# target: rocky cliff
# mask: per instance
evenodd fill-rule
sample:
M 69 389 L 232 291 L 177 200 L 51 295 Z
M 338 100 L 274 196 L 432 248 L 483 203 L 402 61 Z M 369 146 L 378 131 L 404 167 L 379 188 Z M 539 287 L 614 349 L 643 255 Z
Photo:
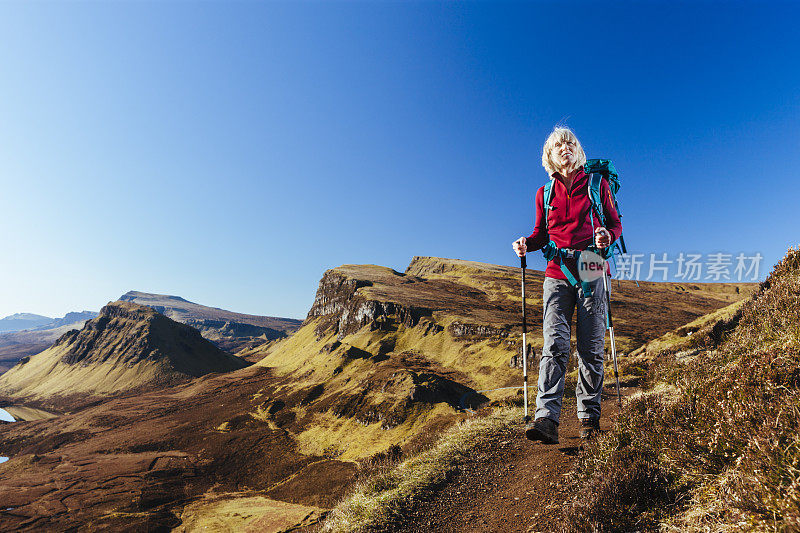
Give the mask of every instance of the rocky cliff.
M 412 303 L 392 301 L 385 298 L 370 298 L 368 292 L 358 289 L 374 286 L 376 282 L 381 286 L 394 286 L 401 284 L 408 286 L 416 281 L 421 281 L 382 267 L 358 267 L 346 266 L 326 272 L 321 280 L 312 306 L 307 316 L 307 320 L 322 318 L 319 325 L 325 328 L 332 328 L 340 339 L 368 325 L 375 329 L 391 317 L 392 321 L 411 327 L 416 326 L 423 317 L 431 317 L 432 309 Z

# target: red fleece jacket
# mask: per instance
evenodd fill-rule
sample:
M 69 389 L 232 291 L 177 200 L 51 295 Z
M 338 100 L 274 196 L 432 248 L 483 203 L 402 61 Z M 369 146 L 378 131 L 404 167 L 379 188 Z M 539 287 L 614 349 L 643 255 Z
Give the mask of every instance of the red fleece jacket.
M 536 210 L 535 230 L 526 240 L 528 253 L 540 249 L 551 240 L 560 248 L 569 248 L 582 250 L 593 243 L 594 229 L 601 226 L 595 212 L 590 219 L 591 203 L 588 192 L 589 178 L 582 169 L 575 176 L 569 192 L 559 174 L 554 175 L 552 207 L 548 217 L 546 228 L 544 222 L 544 186 L 538 189 L 535 200 Z M 622 228 L 619 216 L 614 205 L 608 182 L 604 177 L 601 182 L 600 190 L 606 224 L 605 228 L 611 233 L 612 242 L 618 239 L 622 232 Z M 560 258 L 556 257 L 547 264 L 545 276 L 558 279 L 567 279 L 560 267 Z M 578 276 L 577 267 L 574 260 L 568 258 L 567 266 L 574 275 Z

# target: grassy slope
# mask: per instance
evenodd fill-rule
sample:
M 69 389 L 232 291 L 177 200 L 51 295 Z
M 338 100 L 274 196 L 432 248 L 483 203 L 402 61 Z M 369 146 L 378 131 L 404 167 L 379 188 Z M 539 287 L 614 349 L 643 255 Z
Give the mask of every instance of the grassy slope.
M 445 432 L 433 447 L 361 482 L 345 500 L 332 511 L 323 526 L 323 531 L 356 532 L 382 526 L 393 521 L 405 506 L 426 489 L 441 483 L 467 458 L 485 443 L 489 435 L 498 431 L 520 417 L 520 409 L 510 408 L 499 408 L 488 416 L 473 418 L 451 428 Z
M 289 531 L 299 524 L 314 523 L 319 517 L 322 510 L 317 508 L 273 500 L 259 495 L 244 493 L 235 493 L 231 494 L 207 494 L 200 500 L 185 507 L 181 515 L 181 526 L 175 529 L 176 533 L 200 531 Z
M 365 424 L 354 418 L 341 417 L 328 410 L 315 410 L 306 414 L 311 418 L 302 431 L 294 436 L 302 453 L 335 455 L 342 460 L 357 460 L 381 452 L 393 445 L 405 445 L 427 427 L 433 427 L 446 420 L 453 420 L 463 416 L 451 406 L 439 403 L 428 409 L 421 405 L 413 411 L 404 423 L 390 428 L 379 422 Z M 317 321 L 311 321 L 291 337 L 273 347 L 259 365 L 271 367 L 280 375 L 292 375 L 296 377 L 283 393 L 287 395 L 322 384 L 326 390 L 337 397 L 359 394 L 368 381 L 374 381 L 375 363 L 369 359 L 355 359 L 343 364 L 341 355 L 328 353 L 323 348 L 336 340 L 335 334 L 317 338 L 315 331 Z M 459 347 L 444 346 L 455 342 L 446 335 L 424 337 L 418 329 L 400 326 L 394 336 L 397 342 L 394 350 L 399 352 L 416 350 L 431 353 L 449 354 Z M 372 353 L 377 353 L 379 341 L 386 339 L 386 332 L 362 330 L 344 338 L 340 352 L 350 346 Z M 386 410 L 390 409 L 384 402 L 396 403 L 410 392 L 412 384 L 405 382 L 387 392 L 376 392 L 370 395 L 370 402 Z M 334 375 L 337 369 L 343 367 L 341 371 Z M 327 400 L 324 393 L 321 401 Z
M 579 458 L 572 480 L 574 498 L 566 508 L 563 530 L 641 531 L 794 531 L 800 529 L 800 250 L 791 249 L 782 262 L 778 264 L 760 291 L 742 305 L 740 319 L 729 308 L 715 327 L 701 324 L 694 345 L 676 335 L 653 344 L 649 351 L 655 362 L 649 372 L 650 389 L 627 402 L 615 428 Z
M 13 392 L 16 397 L 25 398 L 45 398 L 83 393 L 97 395 L 105 395 L 112 394 L 120 390 L 134 388 L 142 384 L 156 382 L 169 375 L 169 369 L 160 361 L 142 361 L 130 366 L 119 365 L 112 362 L 98 363 L 91 366 L 67 365 L 60 361 L 68 347 L 63 345 L 52 347 L 34 356 L 25 364 L 16 366 L 4 374 L 0 390 Z
M 746 300 L 743 299 L 692 321 L 685 325 L 645 344 L 631 353 L 631 358 L 637 358 L 643 355 L 645 359 L 650 359 L 656 354 L 663 353 L 669 351 L 674 352 L 691 349 L 705 343 L 705 337 L 716 324 L 733 319 L 741 309 Z

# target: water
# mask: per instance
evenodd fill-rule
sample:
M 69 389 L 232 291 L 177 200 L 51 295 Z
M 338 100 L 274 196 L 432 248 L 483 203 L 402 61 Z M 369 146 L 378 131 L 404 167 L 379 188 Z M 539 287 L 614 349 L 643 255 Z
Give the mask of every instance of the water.
M 38 420 L 52 418 L 57 416 L 52 413 L 36 409 L 20 406 L 7 406 L 6 407 L 16 414 L 16 417 L 10 413 L 6 409 L 0 408 L 0 420 L 7 422 L 12 422 L 30 420 Z M 10 457 L 0 456 L 0 464 L 1 464 L 9 460 Z
M 58 415 L 45 411 L 25 406 L 11 405 L 7 405 L 0 409 L 0 420 L 9 422 L 42 420 L 56 417 Z
M 9 414 L 8 412 L 1 408 L 0 409 L 0 420 L 2 420 L 8 422 L 14 422 L 16 421 L 14 417 Z M 1 464 L 9 460 L 9 458 L 7 457 L 0 456 L 0 464 Z
M 16 421 L 13 416 L 11 416 L 8 412 L 1 408 L 0 409 L 0 420 L 2 420 L 8 422 L 12 422 Z M 9 458 L 0 456 L 0 464 L 1 464 L 9 460 Z

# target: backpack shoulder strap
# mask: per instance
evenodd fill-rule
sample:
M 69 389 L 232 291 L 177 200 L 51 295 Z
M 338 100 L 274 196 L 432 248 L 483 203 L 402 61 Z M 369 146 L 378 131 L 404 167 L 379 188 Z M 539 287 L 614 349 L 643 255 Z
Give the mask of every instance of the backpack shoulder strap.
M 545 228 L 549 229 L 548 222 L 548 218 L 549 212 L 552 208 L 552 200 L 554 192 L 553 187 L 554 180 L 552 177 L 549 182 L 544 185 L 543 195 L 544 217 Z
M 592 207 L 597 215 L 602 226 L 605 226 L 605 221 L 601 193 L 602 174 L 598 173 L 592 173 L 589 177 L 589 196 Z

